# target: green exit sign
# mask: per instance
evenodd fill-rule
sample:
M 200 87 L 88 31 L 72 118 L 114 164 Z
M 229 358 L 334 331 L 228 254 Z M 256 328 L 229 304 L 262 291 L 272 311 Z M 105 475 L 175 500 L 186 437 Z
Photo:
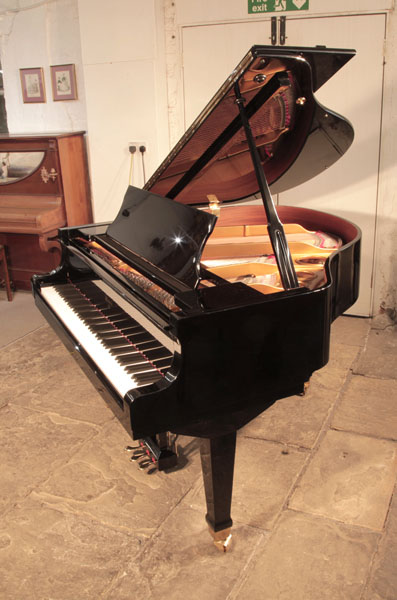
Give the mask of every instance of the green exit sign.
M 309 0 L 248 0 L 248 12 L 253 14 L 257 13 L 272 12 L 297 11 L 309 9 Z

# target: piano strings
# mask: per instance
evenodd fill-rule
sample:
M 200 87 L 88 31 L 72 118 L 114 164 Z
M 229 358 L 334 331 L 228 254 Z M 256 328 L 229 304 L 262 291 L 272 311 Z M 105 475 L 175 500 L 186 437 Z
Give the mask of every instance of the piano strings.
M 82 238 L 78 238 L 78 241 L 85 245 L 90 251 L 98 256 L 103 260 L 128 279 L 167 307 L 170 311 L 175 312 L 179 310 L 179 309 L 175 303 L 173 296 L 144 276 L 135 269 L 95 242 L 85 240 Z
M 263 293 L 273 293 L 283 290 L 283 287 L 269 239 L 262 226 L 243 226 L 239 227 L 216 227 L 206 246 L 202 262 L 210 271 L 232 283 L 239 281 L 251 286 Z M 325 262 L 329 255 L 343 244 L 341 239 L 321 231 L 311 232 L 296 224 L 286 225 L 287 239 L 290 245 L 294 264 L 298 266 L 297 275 L 300 286 L 313 290 L 324 284 L 326 277 L 324 268 Z M 169 309 L 175 313 L 179 310 L 172 295 L 94 241 L 78 238 L 87 248 Z M 232 259 L 226 258 L 232 255 Z
M 246 284 L 265 294 L 283 291 L 283 286 L 269 239 L 264 226 L 233 226 L 217 227 L 208 242 L 204 252 L 202 261 L 208 270 L 232 283 L 238 281 Z M 340 238 L 321 231 L 312 232 L 296 224 L 286 224 L 285 229 L 300 287 L 305 287 L 311 290 L 321 287 L 327 279 L 324 266 L 327 258 L 343 244 Z

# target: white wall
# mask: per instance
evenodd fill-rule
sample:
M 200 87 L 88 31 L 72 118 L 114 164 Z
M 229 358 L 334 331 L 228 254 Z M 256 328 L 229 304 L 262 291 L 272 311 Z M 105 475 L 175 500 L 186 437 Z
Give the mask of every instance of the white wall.
M 120 205 L 130 178 L 130 168 L 131 156 L 128 149 L 131 142 L 144 142 L 146 147 L 145 164 L 147 177 L 157 167 L 160 159 L 168 150 L 168 133 L 163 42 L 163 27 L 161 3 L 154 0 L 113 0 L 112 4 L 93 0 L 78 0 L 87 108 L 89 137 L 89 149 L 95 220 L 99 222 L 113 219 Z M 134 159 L 132 184 L 142 187 L 143 180 L 141 155 L 135 154 Z
M 0 12 L 1 59 L 3 71 L 8 126 L 10 133 L 62 131 L 86 130 L 85 93 L 81 63 L 80 35 L 78 23 L 77 0 L 62 0 L 43 2 L 36 2 L 32 5 L 25 0 L 21 5 L 26 8 Z M 52 98 L 50 66 L 59 64 L 76 64 L 78 100 L 54 102 Z M 46 94 L 46 103 L 23 104 L 19 69 L 42 67 L 44 71 Z
M 190 0 L 176 0 L 177 22 L 185 25 L 226 22 L 245 20 L 253 20 L 257 18 L 263 19 L 266 15 L 272 16 L 280 14 L 279 12 L 271 13 L 266 13 L 248 14 L 248 0 L 202 0 L 198 1 Z M 316 15 L 334 13 L 357 13 L 378 11 L 392 8 L 393 4 L 393 0 L 309 0 L 309 10 L 302 10 L 302 16 Z M 297 15 L 296 11 L 292 12 L 284 12 L 285 15 Z
M 397 134 L 397 74 L 396 70 L 397 58 L 397 13 L 395 9 L 389 16 L 385 54 L 385 75 L 383 121 L 381 146 L 380 167 L 380 181 L 378 199 L 378 211 L 375 268 L 374 289 L 374 314 L 385 312 L 395 323 L 397 319 Z

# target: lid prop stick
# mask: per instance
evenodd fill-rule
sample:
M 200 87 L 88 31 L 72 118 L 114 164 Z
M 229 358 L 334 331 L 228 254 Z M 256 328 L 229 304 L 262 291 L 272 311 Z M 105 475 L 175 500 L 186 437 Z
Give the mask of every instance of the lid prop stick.
M 277 214 L 272 197 L 260 159 L 259 153 L 255 143 L 250 124 L 245 109 L 245 100 L 242 96 L 237 81 L 234 86 L 236 101 L 247 140 L 249 149 L 267 218 L 268 223 L 267 227 L 269 236 L 280 274 L 283 287 L 287 290 L 300 287 L 299 285 L 283 226 Z

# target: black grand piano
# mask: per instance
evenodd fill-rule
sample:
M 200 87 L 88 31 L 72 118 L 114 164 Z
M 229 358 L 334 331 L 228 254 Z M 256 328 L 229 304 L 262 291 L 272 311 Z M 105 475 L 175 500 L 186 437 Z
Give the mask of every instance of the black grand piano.
M 46 275 L 33 277 L 32 284 L 37 306 L 107 400 L 133 438 L 140 440 L 141 454 L 161 469 L 171 468 L 177 459 L 169 440 L 178 433 L 201 438 L 201 455 L 207 505 L 207 521 L 216 543 L 225 549 L 230 538 L 231 506 L 236 431 L 281 398 L 302 393 L 313 372 L 328 363 L 331 322 L 354 303 L 358 295 L 360 230 L 350 222 L 329 214 L 296 207 L 274 206 L 272 195 L 302 183 L 332 165 L 350 147 L 354 132 L 348 121 L 317 103 L 312 94 L 354 56 L 353 50 L 253 46 L 142 190 L 129 186 L 114 223 L 60 229 L 59 234 L 63 255 L 60 267 Z M 258 200 L 245 206 L 243 199 Z

